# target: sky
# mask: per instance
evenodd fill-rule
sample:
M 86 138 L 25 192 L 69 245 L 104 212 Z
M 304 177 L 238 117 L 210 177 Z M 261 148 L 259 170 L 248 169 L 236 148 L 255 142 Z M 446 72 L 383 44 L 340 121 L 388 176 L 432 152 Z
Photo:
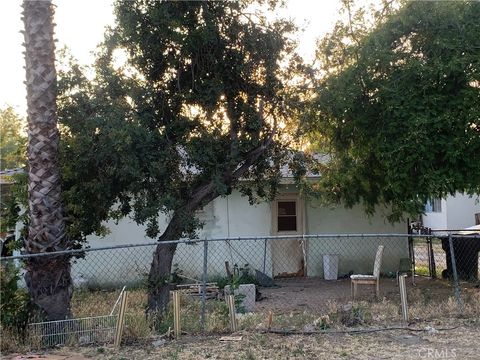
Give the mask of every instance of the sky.
M 87 65 L 92 63 L 94 58 L 93 52 L 98 44 L 102 41 L 105 27 L 114 23 L 113 6 L 113 0 L 52 0 L 56 7 L 54 20 L 56 25 L 55 29 L 56 45 L 58 49 L 67 46 L 74 57 L 82 64 Z M 23 46 L 23 23 L 21 19 L 21 6 L 22 0 L 2 0 L 0 7 L 0 34 L 2 34 L 2 48 L 0 72 L 0 107 L 3 108 L 8 105 L 12 106 L 20 116 L 26 117 L 26 91 L 24 83 L 25 78 Z M 286 17 L 290 17 L 305 30 L 300 37 L 299 52 L 307 61 L 313 58 L 316 39 L 322 36 L 330 30 L 339 16 L 340 0 L 287 0 L 287 7 L 278 15 Z

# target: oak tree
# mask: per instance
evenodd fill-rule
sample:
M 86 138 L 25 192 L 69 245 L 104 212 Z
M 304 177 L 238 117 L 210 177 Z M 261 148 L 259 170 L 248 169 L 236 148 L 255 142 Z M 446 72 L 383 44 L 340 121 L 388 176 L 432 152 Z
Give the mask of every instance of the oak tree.
M 147 225 L 147 235 L 159 241 L 153 257 L 148 277 L 149 290 L 148 311 L 164 311 L 168 302 L 171 267 L 177 244 L 164 242 L 194 235 L 201 225 L 195 215 L 196 211 L 219 196 L 227 196 L 236 187 L 253 202 L 260 198 L 273 198 L 280 178 L 280 168 L 292 160 L 289 144 L 295 140 L 293 124 L 302 103 L 302 89 L 299 85 L 305 69 L 295 51 L 295 44 L 288 35 L 296 29 L 291 22 L 283 20 L 268 20 L 264 13 L 279 5 L 274 1 L 178 1 L 120 0 L 115 5 L 116 25 L 108 34 L 97 61 L 95 78 L 89 81 L 76 66 L 63 75 L 60 108 L 61 121 L 64 127 L 63 169 L 71 232 L 78 238 L 95 231 L 101 231 L 101 221 L 108 218 L 119 218 L 129 215 L 139 224 Z M 168 223 L 164 228 L 159 221 L 161 214 L 168 217 Z

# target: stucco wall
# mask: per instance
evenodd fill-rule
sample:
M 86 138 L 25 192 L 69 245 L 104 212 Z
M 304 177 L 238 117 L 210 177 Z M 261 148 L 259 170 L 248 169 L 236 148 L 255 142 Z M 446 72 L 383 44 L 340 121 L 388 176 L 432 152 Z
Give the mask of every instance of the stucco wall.
M 270 204 L 266 203 L 252 206 L 248 203 L 248 199 L 241 196 L 239 192 L 235 192 L 227 198 L 218 198 L 198 214 L 204 223 L 203 229 L 198 232 L 199 238 L 258 237 L 270 235 L 271 212 Z M 93 252 L 86 253 L 85 259 L 78 259 L 72 267 L 74 280 L 78 283 L 86 282 L 92 286 L 103 285 L 118 285 L 119 281 L 126 284 L 137 283 L 146 279 L 155 247 L 149 246 L 124 249 Z M 263 240 L 244 240 L 240 241 L 222 241 L 208 242 L 208 274 L 213 277 L 225 275 L 225 261 L 229 261 L 232 268 L 234 264 L 242 266 L 248 262 L 252 268 L 259 269 L 268 273 L 272 272 L 270 248 L 266 248 Z M 155 242 L 145 236 L 145 227 L 136 225 L 131 219 L 123 219 L 117 223 L 111 221 L 106 224 L 111 232 L 104 238 L 90 235 L 87 239 L 91 248 L 109 246 Z M 203 257 L 204 251 L 202 241 L 191 245 L 179 244 L 172 264 L 177 264 L 186 276 L 200 280 L 203 267 Z M 162 215 L 162 222 L 165 226 L 168 220 Z
M 339 254 L 339 276 L 345 275 L 350 272 L 359 273 L 371 273 L 373 269 L 374 258 L 378 245 L 383 244 L 385 247 L 381 273 L 392 272 L 398 270 L 399 258 L 408 257 L 408 243 L 406 237 L 376 237 L 354 238 L 342 238 L 328 237 L 330 238 L 309 239 L 307 270 L 309 276 L 323 276 L 323 254 Z M 379 208 L 374 216 L 368 217 L 361 206 L 356 206 L 350 209 L 340 206 L 328 208 L 322 207 L 317 202 L 313 201 L 306 204 L 307 216 L 306 222 L 308 234 L 347 234 L 351 233 L 378 234 L 405 234 L 408 226 L 403 222 L 392 224 L 386 220 L 386 210 Z
M 470 196 L 465 194 L 457 193 L 453 196 L 449 195 L 446 199 L 442 199 L 441 206 L 441 212 L 431 212 L 427 213 L 422 216 L 423 226 L 439 230 L 447 230 L 445 229 L 458 230 L 475 225 L 474 213 L 480 213 L 480 202 L 478 196 Z
M 457 193 L 456 196 L 450 196 L 446 199 L 447 205 L 447 229 L 452 229 L 456 230 L 461 229 L 475 225 L 474 213 L 480 213 L 480 202 L 478 196 L 471 196 L 463 194 Z
M 448 229 L 447 220 L 447 202 L 444 198 L 441 201 L 441 212 L 431 212 L 425 213 L 422 217 L 423 226 L 433 229 Z
M 396 239 L 338 239 L 332 238 L 326 239 L 309 239 L 306 244 L 307 256 L 307 276 L 323 276 L 322 255 L 327 254 L 340 254 L 339 271 L 340 275 L 350 272 L 371 272 L 377 245 L 383 243 L 386 247 L 382 272 L 397 270 L 399 257 L 408 257 L 406 238 Z M 227 198 L 219 198 L 205 208 L 199 215 L 204 223 L 203 229 L 199 231 L 199 239 L 271 236 L 272 232 L 272 215 L 270 203 L 263 203 L 253 206 L 248 203 L 248 199 L 235 192 Z M 73 276 L 77 281 L 85 281 L 93 285 L 115 283 L 134 283 L 145 280 L 151 262 L 154 246 L 87 253 L 86 258 L 78 260 L 73 266 Z M 381 212 L 370 218 L 366 216 L 360 206 L 350 209 L 342 207 L 324 208 L 314 202 L 305 202 L 305 229 L 307 234 L 361 233 L 406 233 L 406 225 L 402 223 L 391 225 L 382 216 Z M 272 275 L 272 240 L 266 241 L 261 240 L 222 241 L 208 242 L 208 273 L 212 277 L 225 275 L 225 261 L 242 266 L 247 263 L 252 267 Z M 136 225 L 131 219 L 125 219 L 116 224 L 112 221 L 107 224 L 111 232 L 105 239 L 89 235 L 88 240 L 91 247 L 146 243 L 154 241 L 144 235 L 145 227 Z M 177 264 L 186 276 L 200 280 L 203 267 L 203 243 L 200 241 L 192 245 L 179 245 L 173 263 Z M 294 188 L 290 186 L 283 186 L 281 192 L 291 192 Z

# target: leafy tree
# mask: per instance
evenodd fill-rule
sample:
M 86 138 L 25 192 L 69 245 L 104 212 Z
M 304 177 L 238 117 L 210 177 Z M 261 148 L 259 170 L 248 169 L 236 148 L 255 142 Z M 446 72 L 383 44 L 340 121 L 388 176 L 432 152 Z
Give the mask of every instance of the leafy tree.
M 417 214 L 423 212 L 423 205 L 429 197 L 442 197 L 457 191 L 471 193 L 480 192 L 480 22 L 480 2 L 426 2 L 418 1 L 405 3 L 397 10 L 391 5 L 369 17 L 374 25 L 373 29 L 367 31 L 361 22 L 367 12 L 349 12 L 351 1 L 346 1 L 347 21 L 338 24 L 330 35 L 319 43 L 318 59 L 325 76 L 320 82 L 307 125 L 317 146 L 331 153 L 331 161 L 325 169 L 321 189 L 334 200 L 342 199 L 349 205 L 363 201 L 369 212 L 373 212 L 376 204 L 384 203 L 392 206 L 391 220 L 397 219 L 405 213 Z
M 21 117 L 16 113 L 12 107 L 7 107 L 4 109 L 0 109 L 0 170 L 13 169 L 19 168 L 24 166 L 26 162 L 26 137 L 23 133 L 22 129 L 24 125 Z M 22 174 L 16 174 L 12 176 L 2 175 L 2 182 L 4 182 L 0 187 L 0 233 L 2 237 L 10 237 L 19 218 L 19 213 L 20 209 L 19 204 L 23 197 L 19 192 L 25 188 Z M 3 244 L 8 248 L 2 248 L 2 254 L 8 254 L 11 250 L 11 244 L 7 245 Z M 15 186 L 16 182 L 19 186 Z
M 7 107 L 4 109 L 0 109 L 0 170 L 11 169 L 21 167 L 25 164 L 26 155 L 24 154 L 24 150 L 26 147 L 26 137 L 22 133 L 22 129 L 23 125 L 21 117 L 16 113 L 12 107 Z
M 33 1 L 25 0 L 23 4 L 23 17 L 24 23 L 27 98 L 28 112 L 28 189 L 29 221 L 28 237 L 24 245 L 26 252 L 32 254 L 50 252 L 68 249 L 69 245 L 65 230 L 65 222 L 61 199 L 61 193 L 58 158 L 59 133 L 57 127 L 56 86 L 56 74 L 54 60 L 53 17 L 53 6 L 51 1 Z M 70 301 L 72 293 L 72 282 L 70 274 L 70 262 L 68 256 L 30 257 L 26 262 L 26 283 L 33 301 L 45 313 L 47 320 L 57 320 L 64 319 L 70 315 Z
M 60 118 L 64 127 L 63 172 L 71 233 L 80 238 L 91 232 L 102 231 L 101 221 L 110 217 L 119 218 L 130 214 L 136 222 L 147 226 L 147 235 L 158 239 L 149 274 L 148 310 L 162 312 L 168 304 L 171 267 L 176 245 L 163 242 L 186 236 L 192 237 L 201 224 L 195 217 L 195 211 L 219 196 L 226 196 L 237 187 L 254 202 L 260 197 L 274 197 L 280 177 L 280 167 L 291 161 L 288 149 L 294 138 L 292 123 L 299 112 L 302 96 L 300 85 L 305 69 L 294 52 L 294 44 L 287 35 L 296 29 L 290 22 L 282 20 L 269 22 L 259 9 L 276 8 L 276 2 L 234 1 L 175 1 L 120 0 L 114 5 L 117 19 L 116 27 L 109 33 L 96 63 L 96 75 L 93 81 L 88 80 L 76 65 L 61 77 Z M 159 213 L 167 214 L 169 221 L 164 228 L 159 222 Z M 295 160 L 298 178 L 303 172 L 301 161 Z

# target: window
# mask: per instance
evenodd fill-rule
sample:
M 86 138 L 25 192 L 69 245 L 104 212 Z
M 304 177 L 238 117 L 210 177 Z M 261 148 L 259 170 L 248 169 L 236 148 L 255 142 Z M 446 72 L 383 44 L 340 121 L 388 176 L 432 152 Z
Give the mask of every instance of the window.
M 439 198 L 435 198 L 427 201 L 427 202 L 425 205 L 425 213 L 440 212 L 442 211 L 441 203 L 441 199 Z
M 297 218 L 296 201 L 277 201 L 277 232 L 284 231 L 297 231 Z

